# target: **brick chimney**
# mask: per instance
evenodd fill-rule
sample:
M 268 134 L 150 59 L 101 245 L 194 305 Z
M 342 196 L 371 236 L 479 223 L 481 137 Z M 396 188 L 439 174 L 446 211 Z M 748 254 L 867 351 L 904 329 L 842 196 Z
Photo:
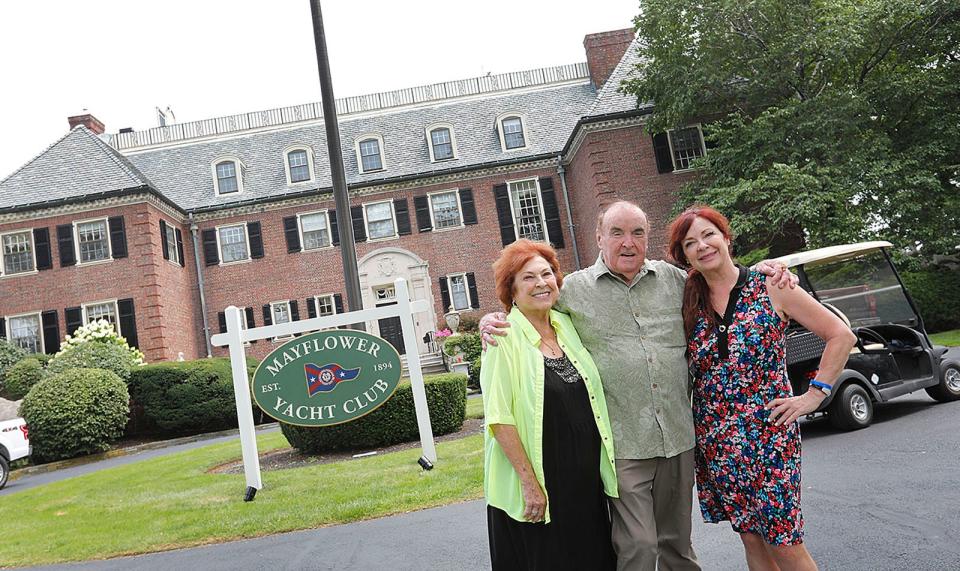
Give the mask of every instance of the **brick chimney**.
M 105 129 L 105 125 L 91 114 L 83 114 L 68 117 L 68 121 L 70 130 L 74 129 L 78 125 L 82 125 L 97 135 L 104 133 Z
M 626 52 L 634 37 L 634 32 L 631 28 L 585 35 L 584 44 L 591 81 L 598 91 L 602 87 Z

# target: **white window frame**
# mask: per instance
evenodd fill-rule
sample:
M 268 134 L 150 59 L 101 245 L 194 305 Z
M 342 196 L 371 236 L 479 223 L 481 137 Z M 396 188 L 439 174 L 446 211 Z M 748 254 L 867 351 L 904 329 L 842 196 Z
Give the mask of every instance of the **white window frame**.
M 20 228 L 22 229 L 13 230 L 0 233 L 0 277 L 8 277 L 38 274 L 35 242 L 32 228 Z M 3 245 L 3 237 L 14 234 L 22 234 L 24 233 L 28 234 L 30 244 L 33 266 L 32 270 L 10 273 L 6 272 Z
M 357 164 L 359 173 L 362 174 L 377 172 L 381 172 L 387 170 L 387 163 L 385 159 L 385 150 L 383 138 L 381 135 L 374 133 L 367 133 L 360 136 L 355 139 L 355 148 Z M 363 163 L 360 148 L 360 143 L 370 139 L 375 139 L 378 141 L 380 156 L 381 168 L 367 171 L 363 167 Z
M 297 220 L 298 230 L 301 247 L 301 251 L 305 252 L 310 251 L 318 251 L 333 248 L 333 238 L 330 223 L 330 217 L 329 210 L 322 210 L 300 213 L 297 214 Z M 321 214 L 325 217 L 328 236 L 328 245 L 316 248 L 307 248 L 304 236 L 302 217 L 314 215 L 316 214 Z
M 244 190 L 244 177 L 243 175 L 245 167 L 243 163 L 235 156 L 228 155 L 219 157 L 211 162 L 211 171 L 213 179 L 213 183 L 216 196 L 234 196 L 243 194 Z M 219 186 L 219 178 L 217 172 L 217 165 L 224 162 L 233 162 L 236 174 L 238 191 L 234 192 L 221 193 Z
M 320 311 L 320 301 L 322 298 L 329 299 L 332 313 L 328 315 L 337 315 L 337 310 L 336 305 L 335 294 L 331 293 L 327 294 L 323 294 L 314 296 L 314 301 L 317 317 L 324 317 L 327 315 L 322 315 Z
M 513 198 L 513 185 L 533 180 L 536 187 L 537 198 L 540 215 L 540 219 L 544 233 L 544 242 L 550 244 L 550 238 L 548 229 L 546 223 L 541 190 L 538 177 L 533 178 L 528 178 L 506 181 L 509 201 L 511 210 L 511 216 L 514 227 L 514 231 L 515 239 L 519 239 L 523 238 L 519 234 L 519 226 Z
M 290 186 L 307 185 L 315 182 L 314 154 L 311 147 L 304 145 L 294 145 L 285 149 L 283 153 L 283 160 L 287 183 Z M 290 169 L 289 156 L 291 152 L 304 151 L 307 157 L 307 166 L 309 170 L 309 178 L 305 180 L 296 182 L 292 181 L 292 177 Z
M 38 323 L 38 338 L 39 340 L 37 353 L 45 353 L 44 339 L 43 322 L 41 312 L 38 311 L 34 312 L 29 312 L 5 316 L 5 330 L 6 340 L 12 345 L 16 345 L 12 335 L 12 325 L 11 320 L 17 318 L 35 316 Z
M 178 266 L 178 267 L 182 267 L 182 260 L 179 259 L 180 255 L 179 249 L 177 248 L 176 233 L 177 228 L 171 223 L 164 221 L 164 226 L 165 232 L 169 232 L 171 234 L 166 236 L 168 245 L 168 262 Z
M 696 170 L 694 167 L 689 167 L 681 169 L 677 167 L 673 143 L 672 133 L 676 131 L 676 129 L 667 129 L 667 136 L 671 159 L 671 164 L 673 165 L 674 171 L 672 171 L 681 173 Z M 702 131 L 702 127 L 700 123 L 696 123 L 696 124 L 684 126 L 681 130 L 692 128 L 696 128 L 698 132 L 702 155 L 696 159 L 697 160 L 706 156 L 706 150 L 705 143 Z
M 271 320 L 271 325 L 276 325 L 277 323 L 274 317 L 274 307 L 280 305 L 286 305 L 287 314 L 289 318 L 289 321 L 283 323 L 292 323 L 293 321 L 292 310 L 290 304 L 290 299 L 284 300 L 273 301 L 269 303 Z M 278 342 L 285 341 L 290 339 L 294 336 L 291 334 L 289 335 L 273 337 L 272 342 Z
M 437 191 L 427 193 L 428 203 L 432 229 L 437 232 L 441 232 L 460 229 L 465 227 L 462 206 L 460 199 L 459 189 L 449 189 L 445 190 Z M 460 220 L 460 224 L 456 226 L 451 226 L 443 228 L 438 228 L 434 214 L 432 197 L 436 195 L 448 194 L 451 193 L 455 194 Z
M 364 220 L 364 227 L 368 242 L 376 242 L 396 239 L 399 238 L 394 202 L 390 199 L 365 203 L 361 203 Z M 376 205 L 384 203 L 389 204 L 394 231 L 393 235 L 376 238 L 371 238 L 369 223 L 367 212 L 367 207 Z
M 513 152 L 527 149 L 530 145 L 530 141 L 528 131 L 527 118 L 525 114 L 517 112 L 508 112 L 502 114 L 497 117 L 496 128 L 498 134 L 502 152 Z M 524 146 L 513 148 L 508 149 L 505 142 L 504 130 L 503 125 L 503 121 L 512 117 L 516 117 L 520 119 L 524 141 Z
M 432 124 L 426 127 L 425 131 L 429 152 L 430 160 L 432 163 L 437 162 L 443 162 L 455 160 L 459 158 L 455 132 L 452 124 L 440 122 Z M 438 129 L 448 129 L 450 134 L 452 157 L 437 159 L 434 153 L 434 147 L 432 139 L 432 132 Z
M 451 306 L 454 307 L 454 311 L 468 311 L 472 309 L 472 300 L 470 295 L 468 279 L 465 272 L 464 272 L 445 275 L 445 279 L 447 280 L 447 290 Z M 455 305 L 452 284 L 452 279 L 457 277 L 463 278 L 464 290 L 466 297 L 466 307 L 462 308 L 457 308 Z M 444 308 L 446 312 L 450 308 Z
M 74 245 L 74 251 L 76 264 L 86 266 L 99 264 L 109 262 L 113 260 L 112 245 L 111 245 L 109 221 L 108 217 L 98 217 L 89 219 L 73 221 L 72 226 Z M 105 226 L 107 257 L 103 259 L 83 262 L 81 258 L 80 249 L 80 242 L 78 230 L 78 225 L 94 222 L 102 222 Z
M 219 263 L 220 266 L 237 264 L 249 262 L 252 260 L 249 236 L 247 224 L 242 222 L 240 223 L 234 223 L 217 226 L 215 228 L 217 243 Z M 246 247 L 247 258 L 225 262 L 222 248 L 220 230 L 224 228 L 236 227 L 241 226 L 243 230 Z
M 112 304 L 115 316 L 116 316 L 116 323 L 114 324 L 117 334 L 121 335 L 120 329 L 118 301 L 117 299 L 106 299 L 108 300 L 103 300 L 81 304 L 82 316 L 82 325 L 86 325 L 89 323 L 88 316 L 88 307 L 92 306 L 101 305 Z

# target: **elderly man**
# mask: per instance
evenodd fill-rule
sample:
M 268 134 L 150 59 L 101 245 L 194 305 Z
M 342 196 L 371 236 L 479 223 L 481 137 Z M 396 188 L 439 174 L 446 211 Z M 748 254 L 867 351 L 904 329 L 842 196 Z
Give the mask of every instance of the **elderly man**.
M 694 474 L 694 434 L 681 308 L 686 273 L 665 261 L 646 260 L 649 226 L 645 213 L 634 203 L 622 201 L 609 205 L 598 217 L 597 232 L 600 256 L 594 265 L 566 276 L 557 309 L 570 315 L 585 347 L 590 351 L 599 369 L 604 386 L 614 439 L 620 498 L 611 499 L 614 544 L 620 569 L 653 571 L 658 568 L 664 571 L 700 569 L 691 544 L 691 517 Z M 485 342 L 495 343 L 491 335 L 506 335 L 502 313 L 485 316 L 481 324 Z M 788 273 L 781 286 L 791 279 Z

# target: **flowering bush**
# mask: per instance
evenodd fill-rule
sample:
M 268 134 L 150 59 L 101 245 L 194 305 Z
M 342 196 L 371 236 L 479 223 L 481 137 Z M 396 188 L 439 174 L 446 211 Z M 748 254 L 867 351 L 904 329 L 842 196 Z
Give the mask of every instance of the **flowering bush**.
M 67 335 L 61 346 L 60 350 L 55 357 L 59 356 L 74 347 L 89 341 L 121 346 L 129 351 L 134 365 L 144 365 L 144 354 L 137 349 L 129 346 L 125 338 L 119 335 L 115 327 L 108 320 L 100 319 L 80 327 L 71 335 Z
M 451 336 L 452 334 L 451 330 L 447 328 L 446 328 L 439 330 L 434 333 L 434 337 L 438 339 L 442 339 Z

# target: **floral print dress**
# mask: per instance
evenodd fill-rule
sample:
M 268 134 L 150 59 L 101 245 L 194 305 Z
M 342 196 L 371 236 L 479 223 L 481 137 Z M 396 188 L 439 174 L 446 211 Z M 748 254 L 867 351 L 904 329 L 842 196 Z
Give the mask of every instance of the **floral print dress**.
M 792 396 L 785 365 L 785 331 L 788 323 L 777 315 L 768 296 L 764 275 L 741 267 L 739 279 L 731 293 L 726 312 L 717 325 L 711 324 L 702 311 L 688 345 L 694 379 L 693 400 L 696 437 L 696 476 L 700 506 L 704 520 L 710 524 L 729 519 L 735 531 L 756 534 L 772 545 L 790 545 L 802 543 L 803 521 L 800 505 L 800 432 L 797 422 L 777 427 L 768 420 L 769 412 L 763 406 L 773 399 Z

